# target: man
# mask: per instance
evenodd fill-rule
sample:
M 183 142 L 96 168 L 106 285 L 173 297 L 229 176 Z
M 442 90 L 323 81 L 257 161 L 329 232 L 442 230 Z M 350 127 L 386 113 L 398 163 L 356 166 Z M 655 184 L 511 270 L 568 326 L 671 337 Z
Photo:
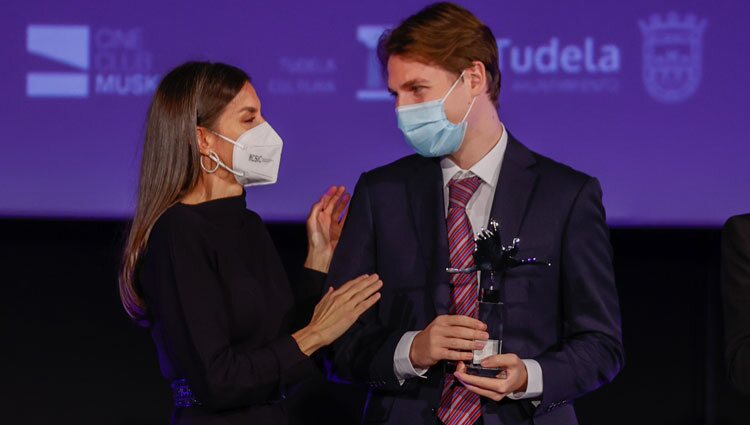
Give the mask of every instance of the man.
M 613 379 L 623 364 L 618 298 L 613 277 L 611 250 L 598 181 L 529 150 L 505 130 L 497 114 L 500 79 L 497 47 L 493 33 L 467 10 L 448 2 L 427 6 L 381 38 L 379 52 L 397 108 L 398 123 L 407 141 L 419 153 L 363 174 L 355 188 L 348 219 L 330 269 L 329 282 L 335 286 L 364 273 L 378 273 L 384 282 L 380 304 L 364 316 L 334 347 L 334 368 L 344 378 L 367 381 L 372 388 L 365 412 L 365 421 L 399 424 L 573 424 L 577 423 L 571 401 Z M 490 378 L 468 375 L 464 362 L 472 360 L 472 350 L 482 348 L 488 337 L 485 324 L 477 320 L 477 275 L 447 275 L 446 267 L 463 268 L 472 266 L 472 237 L 493 218 L 500 222 L 502 240 L 507 244 L 517 235 L 522 241 L 519 258 L 538 257 L 551 261 L 552 267 L 519 267 L 507 272 L 505 301 L 507 314 L 501 354 L 484 359 L 483 366 L 501 368 L 501 372 Z
M 724 307 L 727 367 L 729 371 L 731 381 L 737 388 L 746 394 L 750 394 L 750 214 L 731 217 L 726 223 L 722 233 L 721 283 Z

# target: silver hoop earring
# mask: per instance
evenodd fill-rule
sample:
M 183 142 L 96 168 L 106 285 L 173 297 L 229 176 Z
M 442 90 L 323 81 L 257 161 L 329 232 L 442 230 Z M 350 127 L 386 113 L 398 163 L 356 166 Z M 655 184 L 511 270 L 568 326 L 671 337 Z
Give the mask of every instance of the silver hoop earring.
M 202 161 L 203 160 L 203 156 L 201 156 L 199 160 L 201 168 L 208 174 L 212 174 L 217 171 L 220 165 L 218 159 L 218 157 L 215 158 L 213 157 L 217 155 L 215 153 L 211 152 L 208 156 L 209 159 L 217 163 L 213 169 L 209 169 L 205 167 Z

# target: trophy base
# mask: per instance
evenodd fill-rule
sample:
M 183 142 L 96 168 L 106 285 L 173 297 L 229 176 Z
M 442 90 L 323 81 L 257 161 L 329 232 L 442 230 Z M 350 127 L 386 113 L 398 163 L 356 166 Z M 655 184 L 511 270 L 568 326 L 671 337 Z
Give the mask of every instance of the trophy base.
M 486 341 L 484 346 L 482 349 L 473 351 L 473 359 L 472 364 L 479 366 L 478 365 L 485 359 L 490 357 L 501 353 L 502 347 L 502 341 L 494 340 L 491 339 Z M 480 340 L 475 342 L 481 342 Z
M 466 373 L 472 375 L 483 377 L 494 378 L 503 378 L 503 376 L 497 376 L 499 375 L 503 375 L 505 371 L 500 368 L 486 368 L 479 365 L 467 364 L 466 367 Z

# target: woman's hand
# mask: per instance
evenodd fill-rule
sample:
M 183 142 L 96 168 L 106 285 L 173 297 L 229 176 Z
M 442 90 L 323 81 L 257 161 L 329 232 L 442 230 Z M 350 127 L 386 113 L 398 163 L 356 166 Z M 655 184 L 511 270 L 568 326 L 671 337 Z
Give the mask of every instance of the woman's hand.
M 350 197 L 343 186 L 335 186 L 328 189 L 319 200 L 312 207 L 306 223 L 308 238 L 308 254 L 305 264 L 306 268 L 313 269 L 324 273 L 328 272 L 333 253 L 339 240 L 344 223 L 348 212 L 347 207 Z
M 304 328 L 296 332 L 292 335 L 303 353 L 309 356 L 318 349 L 333 342 L 349 329 L 360 316 L 377 302 L 380 298 L 379 290 L 383 283 L 376 274 L 374 275 L 364 275 L 348 282 L 334 291 L 331 286 L 321 300 L 316 306 L 310 323 Z

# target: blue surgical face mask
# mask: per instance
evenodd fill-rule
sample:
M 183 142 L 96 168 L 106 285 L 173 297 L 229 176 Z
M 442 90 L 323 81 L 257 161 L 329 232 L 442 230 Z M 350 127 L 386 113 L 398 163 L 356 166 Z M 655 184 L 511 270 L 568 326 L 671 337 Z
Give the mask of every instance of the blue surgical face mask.
M 473 106 L 476 96 L 472 101 L 463 119 L 457 124 L 450 122 L 445 115 L 444 103 L 463 77 L 463 72 L 445 95 L 440 99 L 432 101 L 399 107 L 396 109 L 399 129 L 404 133 L 407 142 L 418 154 L 427 157 L 436 157 L 449 155 L 457 151 L 461 146 L 467 126 L 466 119 Z

